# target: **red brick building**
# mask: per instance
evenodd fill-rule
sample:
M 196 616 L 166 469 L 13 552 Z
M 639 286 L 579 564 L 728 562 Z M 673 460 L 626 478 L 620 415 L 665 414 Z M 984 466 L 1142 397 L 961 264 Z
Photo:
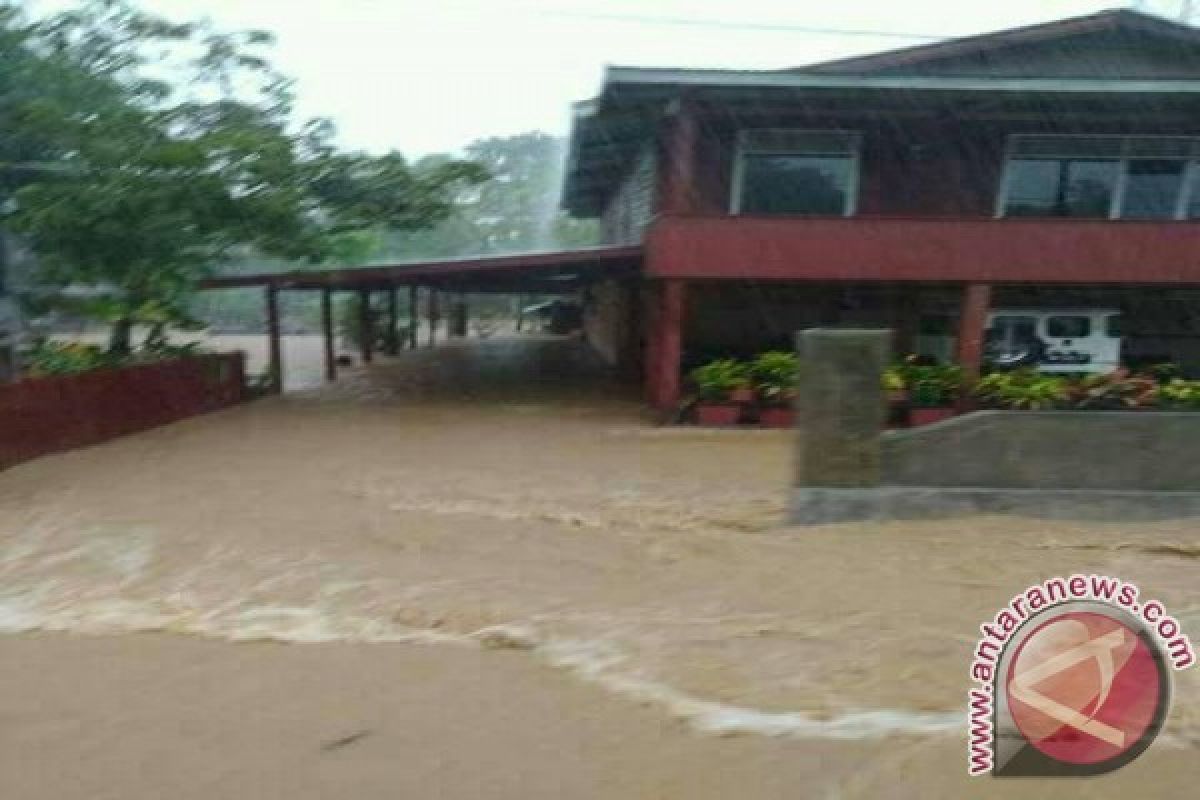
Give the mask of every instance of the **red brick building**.
M 1126 356 L 1200 364 L 1200 155 L 1200 30 L 1127 10 L 1112 12 L 783 71 L 743 71 L 610 68 L 597 98 L 577 105 L 563 205 L 574 215 L 602 217 L 607 243 L 626 260 L 640 246 L 638 270 L 606 277 L 599 273 L 583 287 L 588 336 L 606 359 L 643 370 L 649 401 L 665 409 L 678 403 L 685 367 L 708 357 L 786 346 L 794 330 L 817 325 L 887 326 L 896 330 L 898 352 L 912 352 L 922 333 L 947 333 L 962 364 L 978 369 L 989 307 L 1107 307 L 1121 310 Z

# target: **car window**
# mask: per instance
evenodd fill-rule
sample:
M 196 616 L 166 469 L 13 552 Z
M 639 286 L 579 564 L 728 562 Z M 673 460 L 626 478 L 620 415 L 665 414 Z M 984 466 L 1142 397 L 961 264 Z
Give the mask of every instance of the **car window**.
M 1078 315 L 1070 316 L 1052 316 L 1047 319 L 1047 335 L 1059 338 L 1080 338 L 1089 336 L 1091 332 L 1091 321 L 1089 317 Z

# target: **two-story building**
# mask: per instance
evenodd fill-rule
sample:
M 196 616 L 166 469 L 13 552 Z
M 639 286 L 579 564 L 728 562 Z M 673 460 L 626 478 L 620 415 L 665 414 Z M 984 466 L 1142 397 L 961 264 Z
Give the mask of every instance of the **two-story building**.
M 897 352 L 913 352 L 932 337 L 949 337 L 953 356 L 973 371 L 980 368 L 989 308 L 1109 308 L 1118 310 L 1126 357 L 1176 361 L 1193 370 L 1200 368 L 1200 69 L 1200 29 L 1133 12 L 1112 12 L 782 71 L 609 68 L 599 96 L 577 106 L 563 203 L 572 215 L 602 218 L 607 245 L 641 247 L 639 271 L 586 286 L 587 335 L 607 358 L 642 369 L 650 402 L 664 409 L 677 405 L 685 368 L 707 357 L 789 346 L 792 332 L 809 326 L 886 326 L 895 330 Z

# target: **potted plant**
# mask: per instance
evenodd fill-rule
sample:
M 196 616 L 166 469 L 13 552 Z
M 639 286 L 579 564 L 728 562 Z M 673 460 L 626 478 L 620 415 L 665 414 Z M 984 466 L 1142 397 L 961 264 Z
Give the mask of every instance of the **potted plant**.
M 903 367 L 899 365 L 891 365 L 884 371 L 882 378 L 882 387 L 886 395 L 888 404 L 892 406 L 902 405 L 909 400 L 908 389 Z
M 799 362 L 795 354 L 782 351 L 771 351 L 759 355 L 749 366 L 749 371 L 759 405 L 758 416 L 763 427 L 782 428 L 792 427 L 796 419 L 793 405 Z
M 947 419 L 956 414 L 955 404 L 961 391 L 964 378 L 962 368 L 954 365 L 923 365 L 909 364 L 904 367 L 904 375 L 908 389 L 908 398 L 911 406 L 909 417 L 910 425 L 915 426 L 927 425 Z
M 1180 379 L 1174 379 L 1159 387 L 1158 394 L 1159 403 L 1164 409 L 1195 411 L 1200 410 L 1200 381 L 1191 381 Z
M 1121 369 L 1109 374 L 1087 376 L 1071 384 L 1068 388 L 1068 398 L 1072 408 L 1084 410 L 1141 410 L 1154 408 L 1158 404 L 1160 393 L 1159 382 L 1153 377 L 1133 375 L 1126 369 Z
M 975 388 L 975 395 L 985 406 L 1013 410 L 1046 410 L 1064 407 L 1069 401 L 1069 382 L 1063 377 L 1040 373 L 1032 369 L 1025 368 L 1006 372 L 997 372 L 984 377 Z
M 695 369 L 689 374 L 696 389 L 695 417 L 698 424 L 713 426 L 724 426 L 736 424 L 740 420 L 744 406 L 743 399 L 752 389 L 747 366 L 733 359 L 718 359 Z

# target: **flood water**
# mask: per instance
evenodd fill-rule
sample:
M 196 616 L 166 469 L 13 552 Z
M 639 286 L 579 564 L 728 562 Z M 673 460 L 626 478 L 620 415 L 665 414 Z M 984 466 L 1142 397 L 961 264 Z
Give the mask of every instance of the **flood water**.
M 419 351 L 347 376 L 335 386 L 287 394 L 86 450 L 45 458 L 0 474 L 0 630 L 98 634 L 161 631 L 233 641 L 346 642 L 417 641 L 435 646 L 510 647 L 613 692 L 637 698 L 706 732 L 857 738 L 895 733 L 961 735 L 969 659 L 981 624 L 1024 587 L 1052 576 L 1094 571 L 1134 581 L 1165 604 L 1195 639 L 1200 631 L 1200 541 L 1195 522 L 1105 525 L 996 518 L 805 528 L 783 526 L 793 434 L 775 431 L 711 431 L 657 426 L 647 419 L 634 391 L 609 377 L 572 340 L 512 337 Z M 1166 746 L 1200 746 L 1200 670 L 1181 673 Z

